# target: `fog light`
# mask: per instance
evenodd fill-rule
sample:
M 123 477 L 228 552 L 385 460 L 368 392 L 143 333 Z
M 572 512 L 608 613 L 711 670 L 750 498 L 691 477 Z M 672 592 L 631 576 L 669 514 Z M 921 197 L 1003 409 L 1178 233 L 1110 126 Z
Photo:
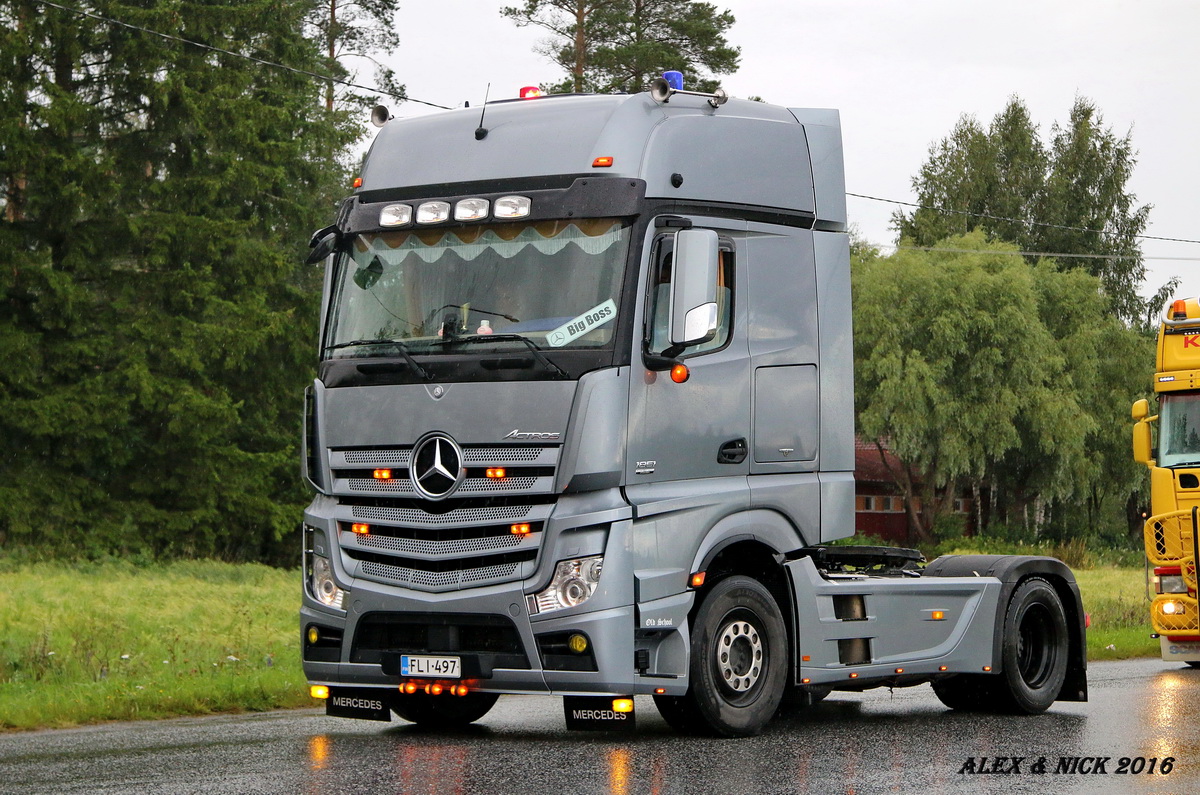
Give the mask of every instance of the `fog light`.
M 310 645 L 316 645 L 320 639 L 320 634 L 316 627 L 310 626 L 307 632 L 307 640 Z
M 568 640 L 568 646 L 573 653 L 580 654 L 584 653 L 588 647 L 588 640 L 583 634 L 572 634 Z

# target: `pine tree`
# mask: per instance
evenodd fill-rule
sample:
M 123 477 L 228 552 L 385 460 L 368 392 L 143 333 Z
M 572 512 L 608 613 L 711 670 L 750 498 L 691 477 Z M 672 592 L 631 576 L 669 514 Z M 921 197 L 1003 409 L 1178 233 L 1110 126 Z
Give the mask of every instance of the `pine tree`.
M 317 308 L 312 274 L 299 268 L 307 232 L 328 219 L 342 152 L 356 135 L 342 115 L 321 109 L 322 85 L 308 77 L 24 0 L 4 0 L 0 7 L 0 183 L 4 198 L 0 242 L 0 355 L 11 364 L 0 371 L 0 532 L 11 541 L 88 554 L 123 550 L 249 558 L 287 555 L 278 540 L 295 527 L 304 496 L 296 477 L 299 395 L 308 376 Z M 245 0 L 241 2 L 92 3 L 87 8 L 101 15 L 264 60 L 319 72 L 321 52 L 301 31 L 309 3 Z
M 637 92 L 645 89 L 651 79 L 666 70 L 682 70 L 692 90 L 712 91 L 717 85 L 711 75 L 733 73 L 737 68 L 740 49 L 730 46 L 724 36 L 735 20 L 730 11 L 719 11 L 713 4 L 704 2 L 667 2 L 663 0 L 528 0 L 520 7 L 504 7 L 500 13 L 520 26 L 534 25 L 549 31 L 552 36 L 541 45 L 541 52 L 568 72 L 563 81 L 545 86 L 551 90 L 572 92 Z

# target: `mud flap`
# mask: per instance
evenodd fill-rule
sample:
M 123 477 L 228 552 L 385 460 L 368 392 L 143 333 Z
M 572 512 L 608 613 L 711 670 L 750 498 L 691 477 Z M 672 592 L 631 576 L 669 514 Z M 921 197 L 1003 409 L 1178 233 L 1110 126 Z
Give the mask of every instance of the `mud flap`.
M 574 696 L 564 696 L 563 703 L 567 729 L 574 731 L 598 731 L 631 730 L 635 728 L 634 701 L 632 697 Z
M 385 691 L 378 688 L 330 688 L 330 694 L 326 702 L 326 712 L 327 716 L 391 722 L 391 710 L 385 698 Z

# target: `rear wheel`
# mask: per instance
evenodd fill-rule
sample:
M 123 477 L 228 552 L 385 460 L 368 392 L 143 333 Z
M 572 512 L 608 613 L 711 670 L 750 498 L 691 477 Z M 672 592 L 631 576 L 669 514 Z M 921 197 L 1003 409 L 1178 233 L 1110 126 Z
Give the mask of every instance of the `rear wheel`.
M 696 615 L 693 627 L 690 667 L 690 686 L 687 694 L 660 711 L 673 727 L 695 730 L 694 717 L 714 733 L 724 736 L 746 736 L 759 733 L 776 712 L 782 698 L 787 676 L 787 636 L 781 612 L 772 595 L 762 584 L 748 577 L 734 576 L 721 581 L 705 596 Z
M 422 692 L 410 694 L 398 694 L 391 706 L 392 710 L 403 719 L 428 728 L 450 728 L 468 725 L 482 717 L 491 709 L 500 695 L 493 693 L 470 693 L 464 696 L 446 695 L 432 696 Z
M 1030 578 L 1021 583 L 1013 593 L 1005 619 L 1002 647 L 1002 686 L 997 688 L 996 708 L 1006 712 L 1033 714 L 1045 711 L 1058 697 L 1066 676 L 1069 644 L 1065 612 L 1061 600 L 1051 584 L 1042 578 Z
M 1005 617 L 1001 645 L 1002 672 L 998 675 L 958 674 L 933 682 L 934 692 L 942 703 L 954 710 L 1035 714 L 1046 710 L 1058 697 L 1066 676 L 1069 644 L 1065 612 L 1060 598 L 1048 581 L 1035 577 L 1023 581 L 1012 594 Z

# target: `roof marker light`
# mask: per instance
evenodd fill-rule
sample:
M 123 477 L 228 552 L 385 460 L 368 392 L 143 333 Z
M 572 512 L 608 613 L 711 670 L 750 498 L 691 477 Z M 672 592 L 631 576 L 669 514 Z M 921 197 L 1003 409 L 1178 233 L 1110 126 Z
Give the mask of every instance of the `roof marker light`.
M 521 218 L 529 215 L 531 211 L 531 199 L 523 196 L 505 196 L 497 199 L 494 205 L 494 216 L 499 219 Z
M 358 188 L 362 186 L 363 182 L 362 177 L 356 177 L 352 184 L 353 188 Z
M 544 95 L 541 89 L 536 86 L 524 86 L 519 91 L 519 97 L 522 99 L 531 99 L 540 97 Z
M 1187 308 L 1185 299 L 1178 299 L 1173 302 L 1172 307 L 1172 315 L 1174 320 L 1180 320 L 1187 319 Z

